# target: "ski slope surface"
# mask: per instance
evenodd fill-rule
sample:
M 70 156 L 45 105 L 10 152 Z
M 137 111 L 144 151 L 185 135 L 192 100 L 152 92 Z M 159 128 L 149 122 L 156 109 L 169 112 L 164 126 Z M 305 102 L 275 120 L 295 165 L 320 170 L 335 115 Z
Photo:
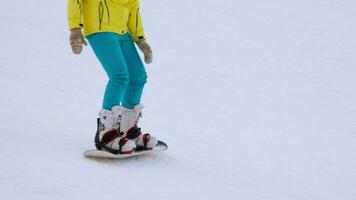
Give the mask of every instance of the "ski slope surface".
M 146 105 L 140 127 L 168 143 L 169 149 L 165 152 L 120 160 L 96 160 L 84 158 L 82 154 L 85 150 L 92 149 L 97 117 L 107 79 L 91 48 L 87 46 L 81 55 L 73 55 L 69 46 L 66 13 L 66 1 L 44 0 L 28 0 L 24 1 L 2 1 L 0 9 L 0 94 L 0 199 L 52 200 L 103 200 L 107 199 L 134 200 L 221 200 L 356 200 L 356 1 L 352 0 L 249 0 L 141 0 L 142 12 L 147 38 L 153 49 L 154 63 L 146 66 L 149 79 L 141 102 Z

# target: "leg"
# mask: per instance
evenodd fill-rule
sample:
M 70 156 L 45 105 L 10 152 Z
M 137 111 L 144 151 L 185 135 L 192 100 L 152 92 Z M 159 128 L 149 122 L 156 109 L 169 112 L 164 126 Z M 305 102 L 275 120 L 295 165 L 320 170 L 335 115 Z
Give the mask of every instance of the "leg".
M 121 47 L 127 64 L 129 75 L 129 81 L 128 86 L 123 97 L 122 104 L 122 119 L 120 124 L 120 128 L 123 128 L 122 131 L 126 132 L 128 138 L 135 141 L 137 148 L 142 149 L 152 149 L 157 145 L 158 141 L 157 139 L 149 134 L 143 134 L 138 126 L 139 119 L 142 115 L 142 105 L 140 105 L 140 102 L 143 90 L 145 84 L 147 79 L 147 75 L 143 64 L 132 40 L 130 39 L 120 41 Z
M 129 109 L 133 109 L 134 107 L 140 103 L 143 90 L 144 86 L 147 81 L 147 76 L 145 68 L 140 58 L 138 53 L 132 40 L 122 40 L 124 41 L 120 41 L 123 54 L 128 67 L 129 79 L 128 86 L 123 96 L 122 102 L 122 106 Z
M 107 84 L 104 96 L 103 104 L 103 108 L 109 110 L 116 105 L 120 105 L 121 100 L 123 95 L 126 90 L 128 83 L 129 75 L 123 52 L 120 47 L 120 44 L 116 34 L 112 33 L 99 33 L 88 36 L 89 42 L 101 64 L 106 72 L 109 78 L 108 84 Z

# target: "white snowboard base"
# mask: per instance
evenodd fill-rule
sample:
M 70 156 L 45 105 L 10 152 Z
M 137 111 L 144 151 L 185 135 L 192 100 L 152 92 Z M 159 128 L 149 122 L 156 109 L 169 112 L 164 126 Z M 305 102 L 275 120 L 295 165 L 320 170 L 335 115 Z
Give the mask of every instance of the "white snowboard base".
M 107 158 L 120 159 L 125 158 L 132 157 L 145 154 L 156 152 L 163 151 L 167 150 L 168 146 L 164 142 L 160 141 L 158 141 L 158 144 L 151 150 L 138 150 L 131 154 L 114 154 L 104 151 L 95 149 L 86 151 L 83 154 L 84 156 L 90 158 Z

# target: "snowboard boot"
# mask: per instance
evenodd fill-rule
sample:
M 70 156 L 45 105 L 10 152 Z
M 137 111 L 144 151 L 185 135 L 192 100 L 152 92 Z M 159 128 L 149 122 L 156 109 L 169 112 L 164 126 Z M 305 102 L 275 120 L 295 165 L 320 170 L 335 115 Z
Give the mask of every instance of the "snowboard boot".
M 116 117 L 117 116 L 119 126 L 119 130 L 122 134 L 126 135 L 127 138 L 135 142 L 137 150 L 141 150 L 151 149 L 156 146 L 158 142 L 156 138 L 147 133 L 143 134 L 141 132 L 141 128 L 138 127 L 138 122 L 139 120 L 142 116 L 142 112 L 143 106 L 140 104 L 134 107 L 134 109 L 129 109 L 119 106 L 114 106 L 112 110 L 112 111 Z
M 107 151 L 114 154 L 129 154 L 134 151 L 136 147 L 135 142 L 127 138 L 122 134 L 118 130 L 117 118 L 115 116 L 112 112 L 108 110 L 102 109 L 99 114 L 99 118 L 97 120 L 97 130 L 95 138 L 95 144 L 97 149 Z

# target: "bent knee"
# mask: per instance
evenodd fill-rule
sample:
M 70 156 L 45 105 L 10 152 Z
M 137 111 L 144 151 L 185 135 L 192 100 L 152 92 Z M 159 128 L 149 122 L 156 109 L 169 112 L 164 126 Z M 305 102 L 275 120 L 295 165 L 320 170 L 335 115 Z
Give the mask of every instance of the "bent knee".
M 147 82 L 147 75 L 145 74 L 140 76 L 134 77 L 130 77 L 129 80 L 129 84 L 132 85 L 139 86 L 143 85 L 142 86 L 146 84 Z
M 129 82 L 129 77 L 128 73 L 112 73 L 114 74 L 110 74 L 109 77 L 110 82 L 112 82 L 114 84 L 118 84 L 127 85 Z

